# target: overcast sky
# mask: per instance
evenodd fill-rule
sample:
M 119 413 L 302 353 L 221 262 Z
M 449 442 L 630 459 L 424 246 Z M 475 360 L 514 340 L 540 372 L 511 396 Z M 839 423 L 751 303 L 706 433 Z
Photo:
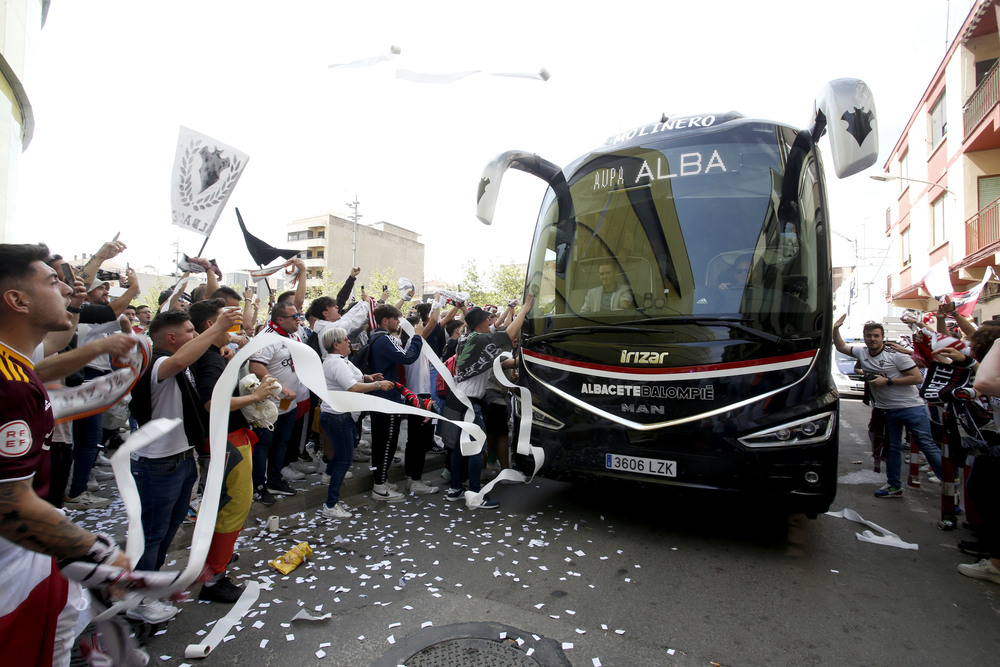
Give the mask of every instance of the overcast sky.
M 880 125 L 880 161 L 866 173 L 838 183 L 828 163 L 833 229 L 866 245 L 884 244 L 884 214 L 896 187 L 866 178 L 879 171 L 973 0 L 876 0 L 848 5 L 800 0 L 633 3 L 509 1 L 503 3 L 180 0 L 153 3 L 119 0 L 53 1 L 25 82 L 37 121 L 33 141 L 21 159 L 14 241 L 45 241 L 64 256 L 93 251 L 119 231 L 129 248 L 122 261 L 171 271 L 175 240 L 188 255 L 197 252 L 204 238 L 171 225 L 169 187 L 179 125 L 190 127 L 249 154 L 250 161 L 204 252 L 228 271 L 251 267 L 232 209 L 238 206 L 252 232 L 277 246 L 284 245 L 286 222 L 329 212 L 345 217 L 356 194 L 363 224 L 384 220 L 419 232 L 426 247 L 426 278 L 459 281 L 465 261 L 475 258 L 481 266 L 526 260 L 543 188 L 534 178 L 515 171 L 505 180 L 494 225 L 486 228 L 475 219 L 475 191 L 483 165 L 506 149 L 528 150 L 563 165 L 621 130 L 671 116 L 731 111 L 803 127 L 810 122 L 814 97 L 827 79 L 849 76 L 863 78 L 874 92 Z M 549 81 L 476 75 L 447 86 L 396 80 L 397 67 L 434 74 L 472 70 L 533 73 L 544 67 L 552 74 Z M 403 50 L 394 60 L 363 69 L 330 69 L 328 65 L 387 53 L 392 44 Z M 834 255 L 843 264 L 854 263 L 849 243 L 839 242 Z

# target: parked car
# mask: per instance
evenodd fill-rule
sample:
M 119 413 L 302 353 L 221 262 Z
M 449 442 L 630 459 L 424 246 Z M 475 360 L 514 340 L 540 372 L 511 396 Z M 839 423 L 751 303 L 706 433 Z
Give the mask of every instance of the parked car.
M 841 353 L 834 349 L 833 354 L 832 374 L 835 385 L 841 397 L 860 398 L 864 396 L 864 375 L 856 370 L 856 359 L 852 356 Z M 845 341 L 850 345 L 852 341 Z

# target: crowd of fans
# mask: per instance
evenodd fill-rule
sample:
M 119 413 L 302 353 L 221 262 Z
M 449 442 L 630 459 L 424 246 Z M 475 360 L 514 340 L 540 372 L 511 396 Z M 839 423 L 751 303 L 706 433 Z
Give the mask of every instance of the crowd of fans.
M 157 572 L 179 527 L 197 508 L 211 458 L 208 435 L 214 390 L 236 353 L 258 335 L 268 337 L 240 368 L 240 380 L 229 399 L 224 480 L 213 537 L 201 579 L 200 600 L 233 603 L 243 592 L 225 573 L 253 503 L 267 506 L 301 491 L 292 484 L 320 471 L 329 491 L 317 512 L 334 521 L 354 516 L 339 493 L 353 461 L 371 462 L 375 506 L 442 490 L 424 478 L 425 458 L 432 449 L 448 452 L 447 500 L 456 500 L 481 489 L 481 478 L 511 464 L 508 449 L 509 394 L 491 373 L 494 358 L 513 349 L 530 304 L 513 301 L 503 311 L 437 295 L 427 303 L 414 299 L 411 288 L 397 304 L 352 296 L 360 268 L 352 268 L 339 294 L 306 300 L 305 266 L 298 258 L 289 263 L 299 278 L 295 289 L 269 298 L 266 307 L 251 288 L 242 293 L 221 283 L 217 267 L 197 257 L 189 261 L 205 273 L 187 276 L 159 296 L 156 310 L 138 300 L 140 286 L 131 268 L 121 278 L 124 293 L 112 300 L 110 283 L 98 276 L 102 264 L 127 250 L 116 236 L 76 270 L 44 245 L 0 245 L 0 387 L 3 437 L 0 446 L 0 572 L 15 561 L 20 569 L 6 570 L 6 584 L 21 571 L 24 585 L 0 592 L 0 650 L 16 664 L 68 664 L 84 590 L 59 574 L 65 563 L 82 562 L 132 569 L 112 537 L 84 530 L 65 517 L 65 510 L 81 512 L 107 507 L 113 500 L 100 493 L 101 483 L 113 479 L 108 456 L 141 426 L 159 418 L 180 419 L 183 423 L 130 454 L 131 471 L 141 503 L 145 550 L 133 569 Z M 369 394 L 397 403 L 463 418 L 457 397 L 438 393 L 437 372 L 422 347 L 443 360 L 473 404 L 477 422 L 487 434 L 489 449 L 464 457 L 457 430 L 436 432 L 441 425 L 426 416 L 339 410 L 335 403 L 310 391 L 300 380 L 285 338 L 304 343 L 318 355 L 328 390 Z M 152 358 L 128 395 L 109 408 L 87 412 L 55 425 L 45 386 L 85 387 L 114 371 L 116 361 L 147 339 Z M 179 613 L 169 601 L 147 596 L 124 613 L 136 622 L 162 623 Z M 493 498 L 468 495 L 466 504 L 475 510 L 498 507 Z M 404 489 L 388 480 L 393 463 L 404 465 Z M 402 458 L 395 455 L 404 421 L 406 437 Z M 404 333 L 404 308 L 413 333 Z M 509 359 L 502 364 L 509 374 L 517 365 Z M 30 625 L 32 633 L 9 632 Z

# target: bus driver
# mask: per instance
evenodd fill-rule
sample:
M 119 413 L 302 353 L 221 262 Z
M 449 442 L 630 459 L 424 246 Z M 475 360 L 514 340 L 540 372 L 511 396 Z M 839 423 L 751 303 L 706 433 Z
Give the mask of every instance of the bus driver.
M 602 284 L 589 290 L 585 298 L 580 313 L 593 313 L 629 309 L 633 307 L 634 298 L 630 289 L 617 283 L 617 271 L 614 261 L 608 260 L 599 264 L 599 273 Z

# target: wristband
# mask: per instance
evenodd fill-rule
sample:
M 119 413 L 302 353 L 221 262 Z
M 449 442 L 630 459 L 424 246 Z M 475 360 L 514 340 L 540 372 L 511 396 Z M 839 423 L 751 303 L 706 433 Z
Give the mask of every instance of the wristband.
M 887 377 L 887 382 L 890 386 L 894 385 L 894 382 L 892 378 Z
M 67 311 L 74 314 L 78 314 L 81 313 L 82 309 L 81 308 L 68 305 L 66 308 Z

